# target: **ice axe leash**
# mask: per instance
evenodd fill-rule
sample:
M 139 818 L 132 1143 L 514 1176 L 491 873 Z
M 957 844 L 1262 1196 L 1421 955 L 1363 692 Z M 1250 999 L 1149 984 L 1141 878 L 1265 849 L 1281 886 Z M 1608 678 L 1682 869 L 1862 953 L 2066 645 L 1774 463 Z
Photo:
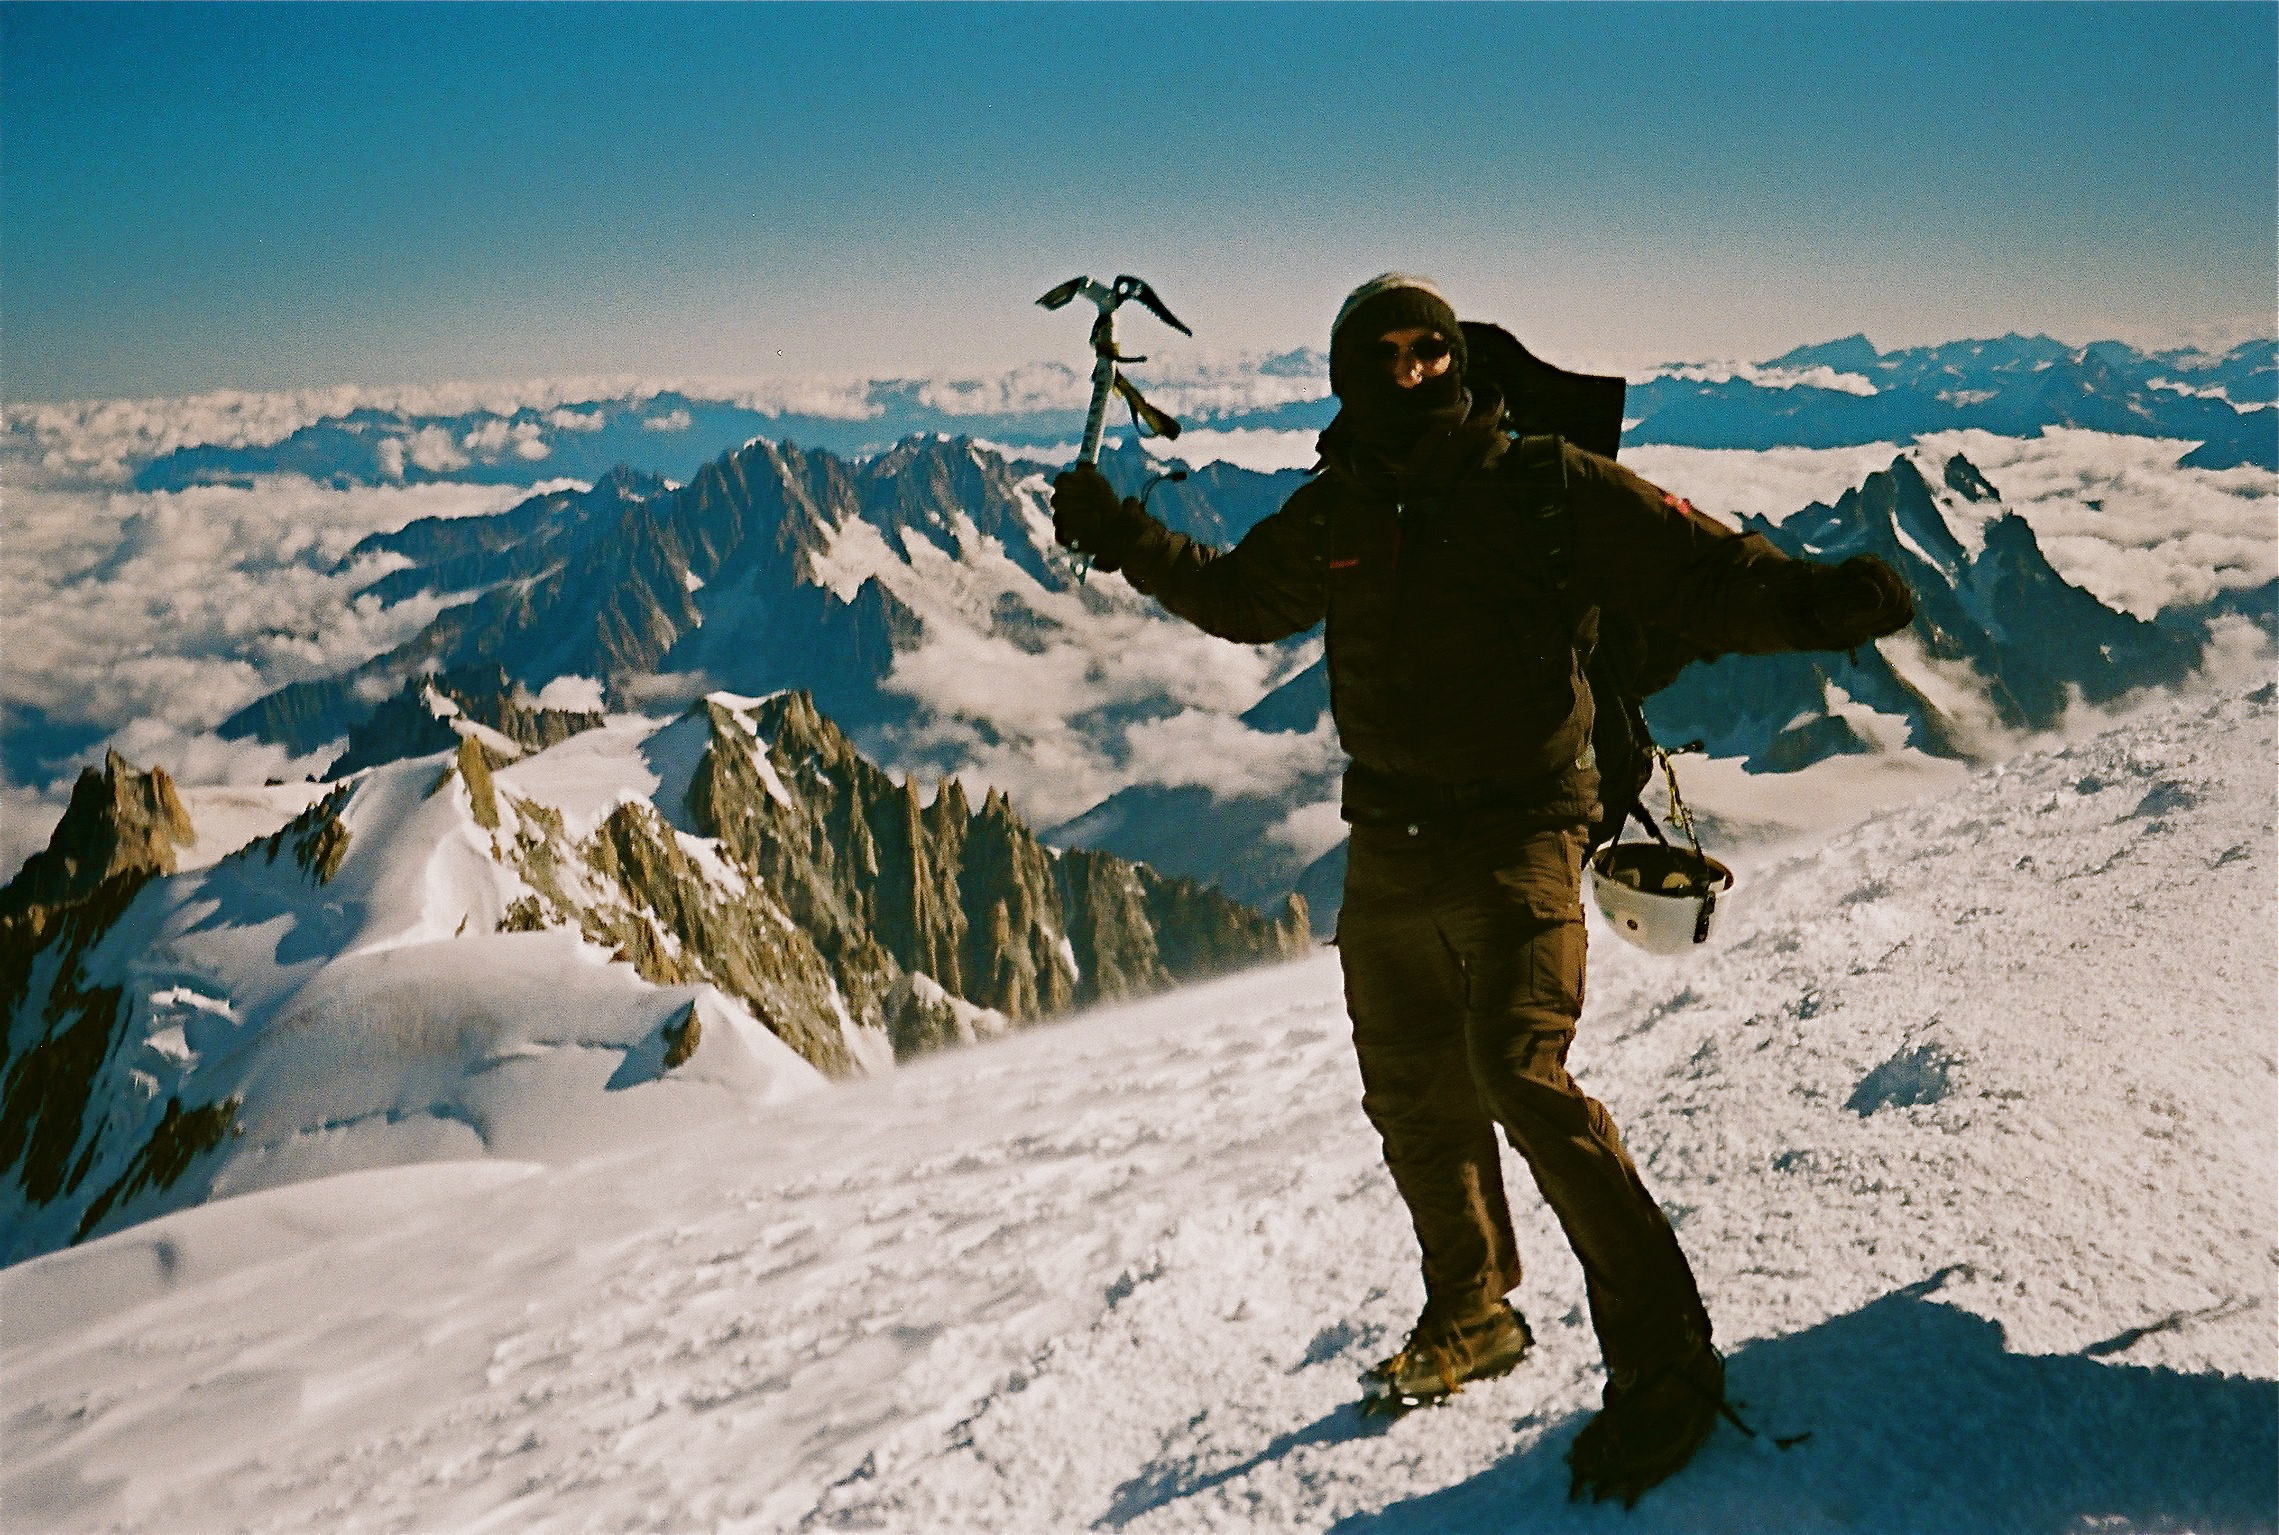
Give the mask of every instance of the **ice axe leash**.
M 1094 359 L 1088 414 L 1077 463 L 1087 466 L 1097 466 L 1109 397 L 1121 394 L 1131 411 L 1137 433 L 1175 439 L 1181 430 L 1179 421 L 1148 403 L 1137 388 L 1120 370 L 1119 364 L 1145 361 L 1144 356 L 1120 354 L 1114 338 L 1114 314 L 1125 302 L 1136 299 L 1162 322 L 1189 337 L 1193 331 L 1171 313 L 1148 283 L 1126 273 L 1107 285 L 1081 275 L 1057 286 L 1035 301 L 1041 306 L 1056 311 L 1079 297 L 1089 299 L 1098 310 L 1089 335 Z M 1088 558 L 1079 567 L 1080 582 L 1091 567 Z

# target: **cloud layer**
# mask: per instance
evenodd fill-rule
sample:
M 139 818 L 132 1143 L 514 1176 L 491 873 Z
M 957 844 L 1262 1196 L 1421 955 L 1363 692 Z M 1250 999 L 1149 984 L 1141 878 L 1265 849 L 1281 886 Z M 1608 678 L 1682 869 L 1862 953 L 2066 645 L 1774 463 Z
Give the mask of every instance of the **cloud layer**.
M 2106 603 L 2147 619 L 2169 606 L 2200 604 L 2227 590 L 2256 586 L 2279 573 L 2279 478 L 2254 467 L 2207 471 L 2178 465 L 2193 443 L 2052 427 L 2037 438 L 2002 437 L 1978 430 L 1926 434 L 1905 449 L 1894 443 L 1827 449 L 1785 448 L 1757 451 L 1645 445 L 1624 450 L 1623 463 L 1712 513 L 1759 516 L 1777 524 L 1809 503 L 1830 504 L 1905 451 L 1937 487 L 1948 459 L 1960 452 L 1995 486 L 2002 502 L 1959 506 L 1952 515 L 2018 513 L 2027 520 L 2057 572 Z M 1979 541 L 1976 525 L 1955 528 L 1967 546 Z
M 149 457 L 194 444 L 255 446 L 357 408 L 478 416 L 472 427 L 423 426 L 390 445 L 402 462 L 448 475 L 479 459 L 544 460 L 548 436 L 598 430 L 592 400 L 645 401 L 669 391 L 758 410 L 871 419 L 880 389 L 973 418 L 1082 405 L 1083 370 L 1054 362 L 980 379 L 880 382 L 589 379 L 7 407 L 0 446 L 7 537 L 0 544 L 0 728 L 7 732 L 7 772 L 0 772 L 0 858 L 9 869 L 45 836 L 72 772 L 105 740 L 205 783 L 297 775 L 311 765 L 211 736 L 214 723 L 283 682 L 335 673 L 403 640 L 436 611 L 434 598 L 385 609 L 353 594 L 381 570 L 334 568 L 360 536 L 416 518 L 495 511 L 531 492 L 450 484 L 339 491 L 289 477 L 155 494 L 120 488 Z M 932 722 L 894 745 L 904 761 L 1006 788 L 1040 822 L 1073 814 L 1129 783 L 1199 784 L 1220 795 L 1252 793 L 1329 769 L 1335 742 L 1246 731 L 1230 719 L 1277 681 L 1288 656 L 1213 642 L 1110 581 L 1076 594 L 1046 592 L 966 529 L 955 552 L 913 547 L 922 579 L 903 593 L 917 607 L 948 602 L 921 648 L 899 659 L 890 685 L 926 704 Z M 1972 431 L 1936 434 L 1906 448 L 1935 480 L 1948 454 L 1965 453 L 2031 523 L 2061 574 L 2140 617 L 2272 578 L 2275 477 L 2258 470 L 2179 469 L 2187 443 L 2056 429 L 2029 440 Z M 1318 354 L 1192 362 L 1146 381 L 1152 399 L 1198 423 L 1163 451 L 1267 471 L 1312 464 L 1314 433 L 1291 428 L 1214 428 L 1211 417 L 1321 398 L 1327 382 Z M 1831 502 L 1904 450 L 1892 443 L 1833 449 L 1713 450 L 1647 445 L 1628 449 L 1624 462 L 1712 512 L 1780 520 L 1812 501 Z M 848 549 L 844 576 L 895 578 L 893 553 Z M 1042 625 L 1000 633 L 987 609 L 1008 596 Z
M 2002 495 L 2003 505 L 2025 517 L 2058 572 L 2108 604 L 2148 619 L 2167 606 L 2204 603 L 2223 591 L 2258 585 L 2279 573 L 2279 479 L 2253 466 L 2224 470 L 2185 469 L 2176 462 L 2193 443 L 2050 427 L 2039 439 L 2001 438 L 1978 430 L 1926 435 L 1916 446 L 1927 473 L 1955 451 L 1970 459 Z
M 903 379 L 601 376 L 272 392 L 222 390 L 190 397 L 9 404 L 0 409 L 0 451 L 12 484 L 124 484 L 140 464 L 193 447 L 256 448 L 278 443 L 305 428 L 364 409 L 413 417 L 510 416 L 528 409 L 556 432 L 591 432 L 604 424 L 599 414 L 574 408 L 602 402 L 640 404 L 666 394 L 767 414 L 864 422 L 885 413 L 885 399 L 907 399 L 950 417 L 983 418 L 1037 412 L 1082 412 L 1089 397 L 1089 365 L 1041 362 L 987 375 Z M 1304 351 L 1273 356 L 1226 355 L 1133 370 L 1155 402 L 1179 416 L 1204 419 L 1318 400 L 1327 395 L 1326 360 Z M 430 425 L 391 449 L 398 472 L 405 461 L 439 474 L 509 455 L 537 462 L 548 455 L 540 426 L 497 419 L 458 435 Z M 677 409 L 661 412 L 647 423 L 663 433 L 687 429 L 690 417 Z M 1071 354 L 1084 353 L 1080 335 Z
M 443 605 L 431 597 L 386 607 L 355 592 L 388 568 L 373 561 L 337 568 L 359 538 L 422 516 L 459 516 L 498 510 L 528 494 L 519 488 L 448 485 L 343 491 L 282 478 L 248 487 L 207 487 L 171 493 L 71 490 L 10 483 L 7 492 L 7 535 L 0 548 L 0 720 L 7 722 L 9 771 L 0 775 L 6 869 L 43 842 L 75 769 L 109 742 L 140 764 L 160 763 L 190 782 L 242 782 L 302 774 L 321 763 L 292 761 L 276 748 L 219 740 L 211 728 L 243 705 L 287 682 L 334 674 L 408 638 Z M 79 743 L 52 752 L 41 743 Z

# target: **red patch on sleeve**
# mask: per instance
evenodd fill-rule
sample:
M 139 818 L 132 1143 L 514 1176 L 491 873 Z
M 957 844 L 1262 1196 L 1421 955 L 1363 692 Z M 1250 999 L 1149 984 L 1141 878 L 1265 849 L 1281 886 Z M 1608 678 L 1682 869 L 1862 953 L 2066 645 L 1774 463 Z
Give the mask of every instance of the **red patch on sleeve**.
M 1358 567 L 1362 562 L 1357 558 L 1347 558 L 1345 559 L 1334 559 L 1329 562 L 1329 569 L 1338 570 Z

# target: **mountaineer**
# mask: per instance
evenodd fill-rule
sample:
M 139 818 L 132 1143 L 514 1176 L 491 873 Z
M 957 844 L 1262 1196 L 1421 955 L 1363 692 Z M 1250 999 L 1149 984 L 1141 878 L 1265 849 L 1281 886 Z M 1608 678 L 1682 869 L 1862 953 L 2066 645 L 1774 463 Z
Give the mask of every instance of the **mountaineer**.
M 1600 811 L 1587 665 L 1601 609 L 1666 628 L 1700 651 L 1844 650 L 1903 628 L 1914 612 L 1905 583 L 1872 555 L 1832 566 L 1787 558 L 1760 536 L 1739 534 L 1605 458 L 1549 437 L 1514 442 L 1497 388 L 1467 375 L 1466 337 L 1449 302 L 1429 280 L 1390 272 L 1354 290 L 1332 324 L 1330 380 L 1340 411 L 1320 439 L 1318 474 L 1226 552 L 1169 530 L 1087 464 L 1057 478 L 1052 500 L 1059 540 L 1207 632 L 1241 643 L 1270 643 L 1324 623 L 1334 719 L 1350 763 L 1341 797 L 1351 836 L 1337 942 L 1368 1114 L 1421 1246 L 1426 1304 L 1404 1347 L 1362 1377 L 1370 1402 L 1415 1405 L 1514 1367 L 1533 1339 L 1506 1297 L 1522 1276 L 1493 1133 L 1499 1124 L 1526 1164 L 1582 1264 L 1607 1374 L 1601 1409 L 1569 1450 L 1574 1495 L 1634 1498 L 1687 1463 L 1724 1409 L 1722 1361 L 1691 1268 L 1608 1116 L 1564 1067 L 1583 1007 L 1586 944 L 1580 893 L 1588 829 Z M 1533 458 L 1564 491 L 1566 516 L 1545 517 Z

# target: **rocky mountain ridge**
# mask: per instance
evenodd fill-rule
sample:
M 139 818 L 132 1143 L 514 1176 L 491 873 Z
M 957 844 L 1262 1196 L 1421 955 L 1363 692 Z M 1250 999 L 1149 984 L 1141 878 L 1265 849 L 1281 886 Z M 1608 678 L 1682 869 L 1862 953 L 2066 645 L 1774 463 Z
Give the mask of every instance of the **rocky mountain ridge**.
M 368 590 L 390 601 L 421 591 L 472 593 L 398 647 L 348 673 L 282 688 L 221 723 L 225 738 L 257 738 L 309 752 L 363 723 L 375 684 L 392 689 L 429 672 L 492 666 L 533 690 L 565 674 L 595 678 L 622 692 L 645 677 L 699 673 L 716 686 L 751 694 L 801 686 L 835 719 L 854 727 L 897 715 L 897 703 L 879 689 L 897 649 L 916 642 L 918 616 L 874 576 L 832 587 L 822 562 L 849 531 L 865 527 L 906 555 L 911 538 L 988 541 L 1048 590 L 1072 584 L 1072 572 L 1035 533 L 1036 503 L 1006 460 L 966 443 L 924 438 L 859 464 L 773 442 L 754 442 L 709 464 L 677 490 L 629 473 L 615 474 L 589 491 L 550 493 L 494 517 L 421 521 L 362 541 L 342 563 L 387 554 L 407 562 Z
M 1877 555 L 1898 570 L 1916 596 L 1917 619 L 1902 636 L 1844 657 L 1818 654 L 1725 658 L 1693 666 L 1649 704 L 1649 718 L 1664 740 L 1705 739 L 1717 755 L 1746 755 L 1755 771 L 1785 771 L 1833 754 L 1872 751 L 1877 745 L 1843 717 L 1846 701 L 1904 722 L 1906 743 L 1937 757 L 1982 757 L 1968 718 L 1957 718 L 1953 677 L 1973 678 L 1966 713 L 1984 709 L 2004 731 L 2051 730 L 2074 702 L 2107 703 L 2137 689 L 2177 684 L 2197 667 L 2207 636 L 2198 614 L 2179 614 L 2160 624 L 2115 611 L 2057 573 L 2025 518 L 2002 510 L 1979 525 L 1975 552 L 1956 535 L 1946 510 L 2000 505 L 2000 494 L 1963 455 L 1948 456 L 1935 483 L 1904 453 L 1829 506 L 1817 503 L 1777 524 L 1746 518 L 1742 522 L 1793 556 L 1834 562 L 1862 552 Z
M 407 677 L 401 691 L 377 705 L 369 715 L 348 730 L 346 750 L 324 770 L 327 780 L 349 776 L 365 768 L 408 757 L 455 749 L 462 739 L 477 739 L 494 759 L 511 760 L 527 752 L 544 750 L 582 731 L 602 727 L 607 717 L 600 711 L 550 708 L 536 703 L 494 664 Z
M 1268 919 L 1213 892 L 1100 853 L 1049 850 L 995 793 L 974 809 L 953 780 L 928 797 L 869 763 L 804 693 L 753 699 L 713 694 L 667 725 L 616 717 L 509 763 L 471 732 L 446 751 L 359 771 L 271 833 L 203 868 L 177 869 L 171 850 L 192 840 L 190 816 L 163 773 L 139 774 L 118 758 L 89 778 L 51 857 L 0 893 L 0 999 L 7 1006 L 0 1086 L 0 1262 L 167 1208 L 337 1168 L 543 1144 L 550 1115 L 626 1115 L 633 1090 L 680 1084 L 666 1101 L 740 1112 L 804 1081 L 876 1070 L 895 1060 L 1307 946 L 1302 902 Z

